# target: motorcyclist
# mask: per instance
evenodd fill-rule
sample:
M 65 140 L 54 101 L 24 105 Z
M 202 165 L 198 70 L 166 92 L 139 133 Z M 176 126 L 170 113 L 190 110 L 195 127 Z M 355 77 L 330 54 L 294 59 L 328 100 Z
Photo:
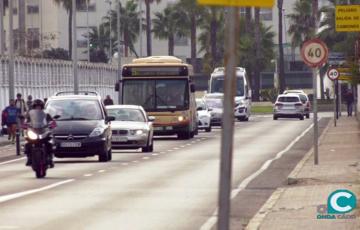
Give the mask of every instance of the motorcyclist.
M 32 108 L 27 115 L 26 120 L 26 124 L 31 124 L 31 118 L 36 112 L 36 116 L 40 116 L 43 117 L 43 122 L 47 122 L 45 123 L 48 124 L 53 121 L 52 117 L 48 114 L 44 112 L 44 103 L 41 99 L 37 99 L 33 101 Z M 30 154 L 31 147 L 31 143 L 26 143 L 25 146 L 24 151 L 27 157 L 27 159 L 26 166 L 30 166 L 32 162 L 30 161 L 32 160 Z M 49 158 L 48 159 L 50 168 L 53 168 L 54 166 L 52 152 L 52 145 L 48 142 L 46 146 Z

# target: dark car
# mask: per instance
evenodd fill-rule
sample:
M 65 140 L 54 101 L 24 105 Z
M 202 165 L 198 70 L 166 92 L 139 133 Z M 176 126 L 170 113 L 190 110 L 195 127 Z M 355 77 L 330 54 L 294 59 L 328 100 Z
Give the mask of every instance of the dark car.
M 68 92 L 61 92 L 50 98 L 48 100 L 46 104 L 46 111 L 53 117 L 57 116 L 56 122 L 58 126 L 53 130 L 54 142 L 54 155 L 59 158 L 68 157 L 85 157 L 99 155 L 99 162 L 105 162 L 111 160 L 112 156 L 111 149 L 111 134 L 110 121 L 115 119 L 113 117 L 109 117 L 103 104 L 100 97 L 94 92 L 92 96 L 87 92 L 83 95 L 65 94 Z

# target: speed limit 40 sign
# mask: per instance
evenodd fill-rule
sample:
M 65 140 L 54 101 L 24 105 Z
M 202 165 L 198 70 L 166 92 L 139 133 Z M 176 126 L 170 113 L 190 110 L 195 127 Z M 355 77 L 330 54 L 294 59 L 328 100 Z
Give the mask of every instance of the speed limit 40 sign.
M 301 55 L 304 62 L 309 66 L 313 68 L 322 66 L 327 60 L 328 56 L 328 51 L 327 47 L 325 43 L 319 39 L 313 39 L 306 41 L 303 45 L 301 51 Z
M 327 71 L 327 75 L 329 79 L 335 81 L 333 80 L 337 80 L 340 74 L 338 70 L 335 68 L 331 68 Z

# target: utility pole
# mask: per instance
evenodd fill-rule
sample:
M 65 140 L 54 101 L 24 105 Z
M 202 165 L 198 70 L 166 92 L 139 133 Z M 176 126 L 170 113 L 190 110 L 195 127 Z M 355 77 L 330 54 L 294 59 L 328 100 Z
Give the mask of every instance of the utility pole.
M 109 21 L 109 57 L 111 61 L 112 59 L 112 35 L 111 37 L 112 33 L 112 17 L 111 8 L 112 10 L 111 5 L 112 4 L 111 0 L 109 2 L 109 18 L 110 16 Z
M 13 1 L 9 1 L 9 99 L 15 99 L 15 93 L 14 74 L 14 48 L 13 29 Z
M 142 0 L 139 0 L 139 56 L 141 57 L 143 56 L 142 49 L 143 51 L 142 35 L 142 31 L 143 33 L 142 28 Z
M 90 39 L 89 24 L 89 4 L 88 0 L 86 0 L 86 7 L 87 11 L 86 14 L 86 18 L 87 34 L 87 61 L 90 62 Z
M 77 56 L 77 43 L 76 24 L 76 0 L 72 0 L 72 12 L 73 16 L 72 23 L 72 47 L 73 68 L 74 86 L 74 93 L 77 94 L 78 94 L 79 88 L 78 75 Z
M 4 27 L 4 1 L 2 0 L 0 0 L 0 54 L 3 55 L 5 50 L 5 44 Z
M 120 28 L 121 30 L 120 22 L 121 12 L 121 5 L 120 0 L 118 0 L 117 19 L 117 29 L 118 47 L 118 60 L 117 65 L 118 81 L 119 85 L 118 98 L 118 104 L 122 104 L 122 80 L 121 61 L 121 33 Z

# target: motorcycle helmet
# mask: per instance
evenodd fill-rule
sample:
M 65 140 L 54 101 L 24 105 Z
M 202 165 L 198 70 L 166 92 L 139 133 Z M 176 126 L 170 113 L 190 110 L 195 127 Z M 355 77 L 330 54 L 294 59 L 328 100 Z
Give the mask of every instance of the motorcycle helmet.
M 34 100 L 34 101 L 32 105 L 33 110 L 34 109 L 38 106 L 40 106 L 42 110 L 43 108 L 44 110 L 44 102 L 42 100 L 38 99 Z

